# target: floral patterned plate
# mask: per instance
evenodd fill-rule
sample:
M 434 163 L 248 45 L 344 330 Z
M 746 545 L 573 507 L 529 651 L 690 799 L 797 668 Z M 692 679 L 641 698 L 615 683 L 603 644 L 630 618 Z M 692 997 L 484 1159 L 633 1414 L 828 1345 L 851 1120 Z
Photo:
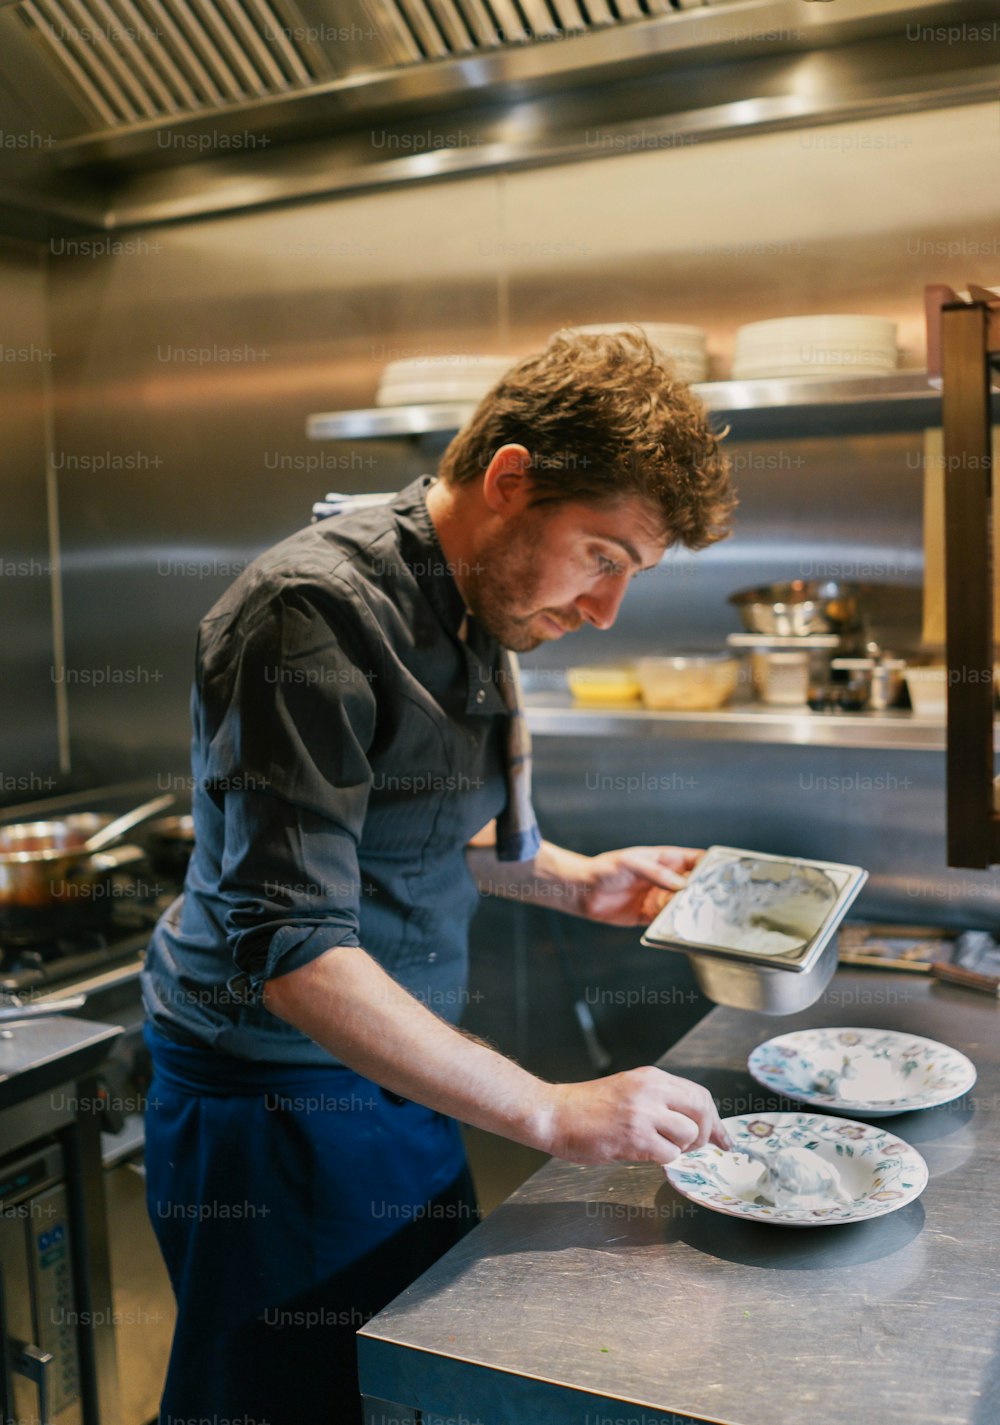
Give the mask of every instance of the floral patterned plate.
M 757 1185 L 763 1171 L 760 1164 L 737 1152 L 725 1151 L 711 1144 L 688 1152 L 664 1168 L 669 1181 L 681 1195 L 713 1211 L 781 1226 L 808 1227 L 860 1221 L 891 1213 L 918 1198 L 928 1181 L 928 1169 L 922 1157 L 911 1146 L 876 1126 L 823 1115 L 769 1112 L 723 1119 L 736 1147 L 745 1142 L 764 1152 L 778 1148 L 799 1147 L 815 1152 L 835 1169 L 851 1201 L 774 1207 L 758 1196 Z
M 939 1042 L 900 1032 L 858 1028 L 825 1028 L 793 1032 L 771 1039 L 755 1048 L 748 1059 L 749 1072 L 758 1083 L 791 1099 L 867 1117 L 887 1116 L 940 1105 L 961 1096 L 976 1083 L 977 1069 L 965 1055 Z

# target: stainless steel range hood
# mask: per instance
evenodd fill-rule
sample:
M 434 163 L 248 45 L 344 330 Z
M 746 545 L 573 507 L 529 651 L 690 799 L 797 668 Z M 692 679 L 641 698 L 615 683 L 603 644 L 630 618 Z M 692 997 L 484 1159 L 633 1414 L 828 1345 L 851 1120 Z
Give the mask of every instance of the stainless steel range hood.
M 1000 50 L 992 0 L 720 0 L 684 9 L 688 0 L 240 0 L 0 0 L 0 203 L 9 215 L 34 210 L 58 224 L 107 229 L 392 182 L 586 156 L 585 128 L 620 134 L 676 132 L 687 142 L 753 126 L 822 122 L 873 111 L 972 101 L 997 92 Z M 476 133 L 476 142 L 459 142 L 455 131 Z
M 192 115 L 308 86 L 330 76 L 323 54 L 312 56 L 268 0 L 255 0 L 245 7 L 232 0 L 175 5 L 159 0 L 146 0 L 141 10 L 129 0 L 113 9 L 108 0 L 22 0 L 8 12 L 20 20 L 78 104 L 90 131 L 129 127 L 146 121 Z
M 7 32 L 4 53 L 17 52 L 17 37 L 10 27 L 19 22 L 47 63 L 47 75 L 64 88 L 80 110 L 80 133 L 121 132 L 148 122 L 204 115 L 271 97 L 299 94 L 353 74 L 371 76 L 407 65 L 486 54 L 508 47 L 576 37 L 656 16 L 675 16 L 670 0 L 594 0 L 585 5 L 570 0 L 508 0 L 368 0 L 364 7 L 337 0 L 227 0 L 18 0 L 4 7 Z M 7 77 L 17 87 L 16 71 Z

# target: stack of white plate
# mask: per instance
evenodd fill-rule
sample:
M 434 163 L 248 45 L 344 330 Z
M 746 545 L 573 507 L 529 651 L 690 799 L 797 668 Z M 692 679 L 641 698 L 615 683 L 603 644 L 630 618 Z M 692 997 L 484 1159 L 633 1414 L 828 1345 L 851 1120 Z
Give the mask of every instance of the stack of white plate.
M 578 333 L 595 335 L 615 334 L 639 328 L 651 344 L 664 354 L 672 363 L 680 379 L 688 383 L 706 380 L 708 374 L 707 333 L 699 327 L 687 325 L 651 322 L 620 322 L 578 326 L 568 329 Z
M 886 319 L 851 315 L 812 315 L 756 322 L 740 327 L 737 332 L 732 377 L 737 380 L 792 376 L 877 376 L 897 369 L 896 324 Z
M 376 397 L 378 407 L 417 404 L 477 404 L 517 359 L 509 356 L 463 355 L 422 356 L 387 363 L 382 375 Z

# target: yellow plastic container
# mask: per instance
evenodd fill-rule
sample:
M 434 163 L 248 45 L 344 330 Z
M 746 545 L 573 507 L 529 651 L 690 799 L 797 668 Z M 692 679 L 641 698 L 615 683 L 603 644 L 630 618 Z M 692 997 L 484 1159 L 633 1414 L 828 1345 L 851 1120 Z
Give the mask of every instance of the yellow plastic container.
M 567 670 L 567 683 L 574 701 L 582 706 L 625 707 L 638 706 L 640 699 L 640 686 L 635 667 L 630 664 L 601 666 L 597 665 L 572 667 Z

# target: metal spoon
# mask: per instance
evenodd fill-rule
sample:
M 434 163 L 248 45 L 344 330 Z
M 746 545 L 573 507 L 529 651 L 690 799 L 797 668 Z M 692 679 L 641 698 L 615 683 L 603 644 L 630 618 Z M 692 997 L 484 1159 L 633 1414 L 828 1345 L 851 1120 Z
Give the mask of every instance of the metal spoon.
M 150 800 L 111 821 L 92 835 L 77 849 L 81 852 L 88 854 L 98 851 L 117 839 L 134 826 L 172 804 L 176 798 L 171 794 L 166 794 Z
M 83 1007 L 87 998 L 86 994 L 76 994 L 57 1000 L 39 1001 L 25 1005 L 16 995 L 0 999 L 0 1023 L 23 1021 L 71 1012 Z

